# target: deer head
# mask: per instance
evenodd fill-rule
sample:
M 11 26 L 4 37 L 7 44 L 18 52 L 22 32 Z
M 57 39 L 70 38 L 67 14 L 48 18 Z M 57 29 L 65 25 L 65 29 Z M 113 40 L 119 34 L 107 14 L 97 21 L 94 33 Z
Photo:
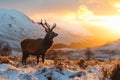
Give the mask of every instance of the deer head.
M 52 40 L 54 37 L 58 36 L 58 34 L 54 32 L 53 33 L 53 29 L 57 26 L 56 25 L 55 23 L 51 28 L 50 26 L 45 19 L 45 23 L 44 24 L 41 18 L 41 22 L 38 24 L 41 24 L 43 28 L 44 28 L 46 33 L 46 37 L 47 37 Z

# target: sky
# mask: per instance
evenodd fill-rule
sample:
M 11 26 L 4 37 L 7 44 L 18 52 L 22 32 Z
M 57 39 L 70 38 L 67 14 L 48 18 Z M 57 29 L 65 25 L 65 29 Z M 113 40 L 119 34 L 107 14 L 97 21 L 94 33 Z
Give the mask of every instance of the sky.
M 39 21 L 41 18 L 44 19 L 45 19 L 51 23 L 57 23 L 58 26 L 75 34 L 80 35 L 94 36 L 97 39 L 105 40 L 105 42 L 110 41 L 116 40 L 120 38 L 120 0 L 0 0 L 0 8 L 3 9 L 15 9 L 22 12 L 28 16 L 35 21 Z

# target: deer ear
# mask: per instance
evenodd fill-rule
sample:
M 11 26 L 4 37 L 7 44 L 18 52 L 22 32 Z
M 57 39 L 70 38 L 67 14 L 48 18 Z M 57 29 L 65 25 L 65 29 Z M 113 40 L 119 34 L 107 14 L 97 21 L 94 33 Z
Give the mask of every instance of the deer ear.
M 50 29 L 52 30 L 56 27 L 56 23 L 54 23 L 52 28 Z

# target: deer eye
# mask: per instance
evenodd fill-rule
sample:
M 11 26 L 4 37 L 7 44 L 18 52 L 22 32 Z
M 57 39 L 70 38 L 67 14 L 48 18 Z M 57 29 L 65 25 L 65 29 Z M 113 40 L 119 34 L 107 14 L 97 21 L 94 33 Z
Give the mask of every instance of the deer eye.
M 54 31 L 53 34 L 54 35 L 55 35 Z

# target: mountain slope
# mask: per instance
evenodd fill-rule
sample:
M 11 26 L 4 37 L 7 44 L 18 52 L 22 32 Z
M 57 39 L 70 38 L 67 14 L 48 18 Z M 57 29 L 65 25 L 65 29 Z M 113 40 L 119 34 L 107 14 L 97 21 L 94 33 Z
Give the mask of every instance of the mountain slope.
M 97 48 L 96 50 L 106 52 L 111 53 L 109 52 L 115 53 L 119 53 L 120 51 L 120 40 L 118 40 L 114 42 L 103 46 Z
M 1 36 L 0 40 L 6 41 L 14 48 L 20 48 L 20 43 L 23 39 L 28 38 L 32 38 L 39 37 L 44 34 L 42 34 L 43 32 L 41 28 L 40 28 L 29 19 L 28 17 L 21 13 L 15 10 L 2 10 L 4 9 L 0 10 L 0 38 Z

